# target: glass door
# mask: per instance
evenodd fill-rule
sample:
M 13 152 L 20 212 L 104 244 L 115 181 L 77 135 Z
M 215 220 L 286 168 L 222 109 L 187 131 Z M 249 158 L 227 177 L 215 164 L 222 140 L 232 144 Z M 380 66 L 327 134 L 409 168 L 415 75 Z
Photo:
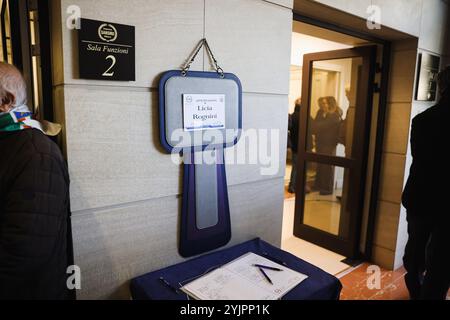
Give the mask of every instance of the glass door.
M 376 46 L 365 46 L 349 49 L 309 54 L 304 56 L 303 70 L 302 105 L 300 123 L 298 162 L 298 174 L 294 231 L 295 236 L 351 258 L 356 257 L 358 251 L 361 219 L 363 204 L 368 146 L 376 57 Z

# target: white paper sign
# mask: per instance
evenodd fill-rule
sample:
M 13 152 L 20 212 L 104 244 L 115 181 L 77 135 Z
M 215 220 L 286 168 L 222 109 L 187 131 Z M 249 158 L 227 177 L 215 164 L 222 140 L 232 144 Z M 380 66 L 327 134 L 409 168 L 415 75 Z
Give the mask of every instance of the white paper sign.
M 184 131 L 195 131 L 212 130 L 225 129 L 225 94 L 183 94 L 184 127 Z

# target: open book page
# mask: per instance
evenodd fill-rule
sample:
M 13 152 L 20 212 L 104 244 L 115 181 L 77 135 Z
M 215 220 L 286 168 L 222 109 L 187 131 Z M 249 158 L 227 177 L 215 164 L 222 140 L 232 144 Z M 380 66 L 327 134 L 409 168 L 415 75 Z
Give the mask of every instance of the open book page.
M 307 278 L 307 276 L 290 269 L 253 253 L 249 253 L 241 257 L 202 277 L 184 286 L 182 290 L 196 299 L 203 300 L 276 300 L 281 298 L 287 293 Z M 283 271 L 264 270 L 271 280 L 273 284 L 268 281 L 257 267 L 253 266 L 257 264 L 281 269 Z

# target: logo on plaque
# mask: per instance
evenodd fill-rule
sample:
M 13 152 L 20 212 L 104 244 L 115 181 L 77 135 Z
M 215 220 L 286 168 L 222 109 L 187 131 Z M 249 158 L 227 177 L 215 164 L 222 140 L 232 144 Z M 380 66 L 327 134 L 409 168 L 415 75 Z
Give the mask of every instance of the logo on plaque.
M 98 34 L 101 40 L 108 42 L 114 42 L 117 38 L 117 30 L 113 25 L 109 24 L 103 24 L 99 27 L 98 32 Z

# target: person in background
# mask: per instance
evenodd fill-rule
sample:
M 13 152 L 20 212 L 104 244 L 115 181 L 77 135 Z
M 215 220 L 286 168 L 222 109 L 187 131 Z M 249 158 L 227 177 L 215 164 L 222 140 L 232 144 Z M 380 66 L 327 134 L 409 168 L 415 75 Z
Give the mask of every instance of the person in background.
M 316 153 L 331 156 L 335 156 L 338 143 L 341 120 L 340 110 L 334 97 L 324 97 L 317 100 L 320 108 L 313 122 L 313 134 L 315 135 Z M 333 194 L 334 186 L 334 167 L 329 165 L 322 164 L 318 164 L 315 182 L 315 189 L 319 191 L 321 195 L 329 195 Z
M 438 74 L 438 85 L 441 97 L 437 105 L 416 116 L 412 121 L 411 138 L 411 151 L 413 159 L 409 177 L 403 195 L 402 202 L 407 211 L 408 231 L 409 237 L 406 247 L 403 261 L 406 271 L 405 280 L 411 299 L 445 299 L 450 285 L 450 238 L 448 234 L 450 230 L 450 214 L 447 200 L 449 193 L 448 182 L 450 178 L 450 168 L 448 158 L 449 135 L 448 122 L 450 118 L 450 65 Z
M 31 113 L 26 105 L 26 86 L 22 75 L 14 66 L 0 62 L 0 225 L 0 300 L 58 300 L 71 298 L 66 282 L 70 251 L 68 244 L 70 231 L 68 227 L 69 221 L 69 179 L 67 167 L 59 148 L 43 132 L 41 124 L 31 118 Z
M 350 115 L 351 106 L 350 103 L 350 87 L 346 87 L 348 88 L 345 88 L 345 96 L 348 102 L 348 106 L 347 111 L 345 115 L 345 119 L 343 119 L 344 113 L 344 112 L 341 108 L 341 124 L 339 130 L 339 135 L 338 142 L 344 146 L 345 147 L 347 147 L 347 137 Z M 349 156 L 351 155 L 346 155 Z
M 301 98 L 296 100 L 294 113 L 289 115 L 289 133 L 290 145 L 292 153 L 292 167 L 289 186 L 287 191 L 292 194 L 296 193 L 297 170 L 298 163 L 297 160 L 298 153 L 299 131 L 300 112 L 301 106 Z

